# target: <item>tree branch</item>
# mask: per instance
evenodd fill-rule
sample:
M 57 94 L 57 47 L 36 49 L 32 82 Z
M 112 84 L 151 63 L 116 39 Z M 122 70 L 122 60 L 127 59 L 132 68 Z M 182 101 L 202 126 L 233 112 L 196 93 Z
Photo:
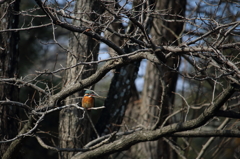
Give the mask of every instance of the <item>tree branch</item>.
M 214 130 L 210 131 L 191 131 L 181 132 L 177 132 L 173 134 L 172 134 L 168 136 L 179 137 L 207 137 L 205 138 L 214 137 L 240 137 L 240 131 L 238 130 Z
M 45 4 L 43 4 L 41 0 L 35 0 L 36 2 L 39 6 L 52 21 L 53 23 L 62 27 L 66 29 L 71 31 L 76 32 L 82 33 L 93 38 L 102 42 L 103 42 L 110 47 L 120 55 L 124 54 L 124 51 L 119 47 L 112 42 L 95 32 L 88 28 L 81 26 L 82 27 L 76 26 L 75 26 L 71 24 L 61 21 L 59 21 L 61 20 L 52 14 L 52 13 Z
M 137 143 L 146 141 L 150 141 L 158 139 L 163 136 L 170 135 L 175 133 L 179 131 L 183 131 L 193 129 L 201 126 L 205 124 L 209 119 L 213 117 L 215 113 L 231 96 L 235 91 L 233 87 L 230 84 L 227 89 L 223 92 L 219 98 L 207 108 L 203 111 L 204 112 L 197 117 L 199 118 L 194 119 L 181 123 L 175 123 L 153 131 L 149 130 L 144 130 L 140 132 L 136 132 L 133 134 L 127 135 L 113 142 L 102 146 L 98 148 L 91 151 L 79 154 L 79 153 L 72 157 L 72 159 L 89 158 L 93 158 L 97 156 L 100 157 L 119 151 L 124 150 Z
M 46 91 L 39 87 L 29 82 L 26 82 L 21 79 L 11 78 L 6 78 L 8 79 L 2 78 L 0 78 L 0 82 L 14 82 L 14 85 L 18 84 L 22 84 L 23 86 L 27 86 L 32 88 L 35 89 L 35 90 L 40 92 L 48 96 L 49 95 Z
M 25 104 L 15 101 L 0 101 L 0 105 L 5 106 L 10 106 L 8 105 L 15 106 L 26 109 L 32 111 L 30 110 L 34 110 L 32 108 Z

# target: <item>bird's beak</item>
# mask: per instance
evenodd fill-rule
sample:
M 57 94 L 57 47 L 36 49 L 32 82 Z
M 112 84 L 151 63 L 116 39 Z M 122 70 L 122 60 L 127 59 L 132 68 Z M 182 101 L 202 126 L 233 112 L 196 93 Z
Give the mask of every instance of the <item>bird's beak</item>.
M 92 97 L 97 96 L 95 94 L 91 94 Z

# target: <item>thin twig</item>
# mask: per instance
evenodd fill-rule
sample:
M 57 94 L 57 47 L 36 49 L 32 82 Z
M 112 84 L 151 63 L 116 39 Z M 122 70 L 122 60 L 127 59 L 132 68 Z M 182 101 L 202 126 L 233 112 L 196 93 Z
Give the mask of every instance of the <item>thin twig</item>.
M 90 116 L 89 115 L 88 110 L 84 109 L 84 111 L 85 111 L 91 125 L 94 131 L 97 136 L 98 139 L 100 137 L 94 125 Z

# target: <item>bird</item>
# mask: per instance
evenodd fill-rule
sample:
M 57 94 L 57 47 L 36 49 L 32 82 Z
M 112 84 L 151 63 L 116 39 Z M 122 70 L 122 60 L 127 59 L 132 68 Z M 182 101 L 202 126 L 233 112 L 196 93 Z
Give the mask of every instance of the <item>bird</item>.
M 93 106 L 94 108 L 95 101 L 94 96 L 96 96 L 93 91 L 90 90 L 86 90 L 83 98 L 82 99 L 82 107 L 88 110 L 90 110 Z

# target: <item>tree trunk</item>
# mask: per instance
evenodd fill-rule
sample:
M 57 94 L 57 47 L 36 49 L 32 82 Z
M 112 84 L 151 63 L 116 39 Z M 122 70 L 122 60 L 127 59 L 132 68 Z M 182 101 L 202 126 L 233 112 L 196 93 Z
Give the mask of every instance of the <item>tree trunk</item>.
M 83 112 L 75 108 L 68 108 L 60 111 L 59 122 L 59 143 L 61 148 L 79 148 L 86 144 L 90 139 L 91 131 L 89 122 L 87 116 L 84 117 L 84 119 L 80 120 Z M 77 33 L 72 33 L 70 39 L 69 46 L 69 50 L 67 60 L 67 67 L 75 65 L 80 62 L 85 62 L 96 61 L 98 56 L 99 44 L 96 40 L 89 37 L 83 34 Z M 83 65 L 71 68 L 67 72 L 65 82 L 65 88 L 72 84 L 78 82 L 88 77 L 95 72 L 97 66 L 95 63 L 90 65 Z M 75 16 L 78 18 L 82 18 L 92 20 L 96 19 L 96 15 L 93 14 L 93 12 L 99 12 L 100 6 L 95 0 L 77 0 L 75 6 Z M 83 94 L 83 90 L 70 96 L 65 100 L 65 104 L 77 103 L 81 101 L 81 97 Z M 63 152 L 59 154 L 59 158 L 65 159 L 69 159 L 73 156 L 74 152 Z M 72 25 L 80 26 L 85 25 L 84 22 L 74 20 Z
M 158 117 L 160 117 L 160 121 L 157 127 L 161 125 L 166 118 L 171 113 L 173 109 L 174 99 L 174 94 L 176 86 L 178 76 L 176 72 L 172 72 L 168 67 L 175 68 L 179 65 L 180 58 L 177 56 L 173 56 L 164 62 L 169 67 L 163 66 L 157 66 L 148 61 L 147 65 L 144 83 L 144 87 L 142 95 L 142 103 L 141 108 L 142 112 L 143 122 L 146 127 L 151 128 L 155 125 L 158 120 Z M 179 35 L 181 32 L 183 27 L 183 23 L 171 22 L 171 23 L 163 21 L 158 17 L 153 18 L 153 26 L 151 32 L 152 40 L 155 44 L 160 45 L 164 44 L 167 45 L 174 45 L 178 43 L 174 41 L 178 38 L 174 35 Z M 177 158 L 176 154 L 166 142 L 162 139 L 158 140 L 158 141 L 142 143 L 141 146 L 144 154 L 151 158 L 157 158 L 170 159 Z M 186 1 L 162 0 L 156 2 L 155 10 L 159 10 L 159 11 L 168 9 L 170 14 L 174 15 L 177 14 L 184 16 Z M 177 17 L 163 16 L 163 18 L 168 19 L 178 19 Z
M 19 56 L 18 47 L 19 36 L 18 32 L 2 32 L 0 35 L 0 78 L 16 78 L 18 73 L 18 60 Z M 16 136 L 18 132 L 18 127 L 16 119 L 18 115 L 18 109 L 15 107 L 10 105 L 8 106 L 0 106 L 0 140 L 8 139 L 12 138 Z M 2 30 L 18 28 L 18 15 L 16 14 L 19 10 L 19 6 L 20 0 L 17 0 L 13 2 L 6 2 L 3 4 L 1 4 L 0 13 L 1 17 L 0 26 L 0 30 Z M 0 100 L 5 100 L 18 101 L 18 88 L 13 84 L 0 83 Z M 11 143 L 4 143 L 0 145 L 0 156 L 2 157 L 8 147 Z
M 141 60 L 132 63 L 126 66 L 120 67 L 122 68 L 117 68 L 111 82 L 107 97 L 104 104 L 106 108 L 102 112 L 101 116 L 96 126 L 100 134 L 106 134 L 114 131 L 118 131 L 120 128 L 120 124 L 121 124 L 130 99 L 132 95 L 132 91 L 136 88 L 134 83 L 137 76 Z M 125 53 L 133 52 L 134 51 L 140 48 L 139 46 L 131 46 L 127 44 L 123 44 L 123 42 L 124 41 L 117 41 L 118 38 L 117 38 L 113 35 L 110 36 L 106 33 L 105 36 L 109 36 L 114 42 L 121 47 L 124 45 L 124 49 Z M 140 12 L 142 8 L 140 4 L 142 3 L 141 1 L 137 0 L 133 2 L 133 15 L 138 22 L 139 18 L 139 12 Z M 111 27 L 116 31 L 116 32 L 120 30 L 120 33 L 123 33 L 123 25 L 118 23 L 113 23 Z M 134 26 L 135 25 L 130 22 L 129 21 L 128 29 L 125 29 L 127 33 L 127 34 L 131 34 L 134 30 Z M 116 55 L 110 48 L 110 55 L 112 56 Z

